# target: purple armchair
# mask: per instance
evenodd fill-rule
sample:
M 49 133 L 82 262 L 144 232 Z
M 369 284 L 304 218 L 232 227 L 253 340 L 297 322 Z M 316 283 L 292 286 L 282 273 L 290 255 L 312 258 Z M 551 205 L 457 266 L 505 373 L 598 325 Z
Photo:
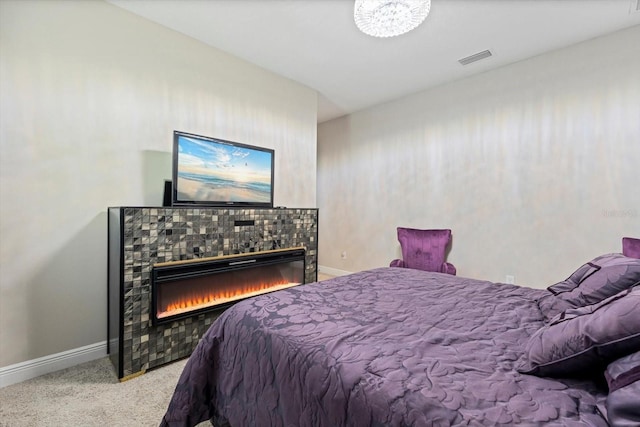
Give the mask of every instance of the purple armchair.
M 413 268 L 428 271 L 444 273 L 456 275 L 456 268 L 451 264 L 445 261 L 446 255 L 446 249 L 451 240 L 451 230 L 447 229 L 439 230 L 423 230 L 399 227 L 397 229 L 398 241 L 400 242 L 403 259 L 396 259 L 391 262 L 390 267 Z
M 623 255 L 632 258 L 636 258 L 640 259 L 640 239 L 636 238 L 627 237 L 623 237 L 622 241 Z

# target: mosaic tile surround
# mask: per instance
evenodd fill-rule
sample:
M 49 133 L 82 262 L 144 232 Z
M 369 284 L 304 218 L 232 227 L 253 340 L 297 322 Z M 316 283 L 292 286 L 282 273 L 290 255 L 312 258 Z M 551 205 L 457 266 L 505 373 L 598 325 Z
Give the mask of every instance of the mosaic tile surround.
M 318 209 L 249 209 L 125 207 L 108 208 L 109 229 L 109 354 L 120 379 L 131 376 L 190 355 L 200 338 L 221 312 L 211 312 L 157 326 L 151 325 L 151 268 L 157 262 L 183 260 L 296 247 L 305 247 L 305 282 L 317 281 L 317 255 Z M 252 221 L 255 225 L 236 225 Z

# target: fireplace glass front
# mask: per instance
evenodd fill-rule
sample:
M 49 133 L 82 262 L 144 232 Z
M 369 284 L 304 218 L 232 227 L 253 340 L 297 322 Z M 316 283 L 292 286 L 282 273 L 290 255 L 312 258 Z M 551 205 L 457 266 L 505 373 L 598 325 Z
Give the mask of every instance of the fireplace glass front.
M 206 311 L 223 309 L 242 299 L 303 284 L 305 279 L 305 249 L 286 249 L 195 260 L 161 263 L 154 265 L 152 272 L 152 318 L 155 325 L 194 315 Z

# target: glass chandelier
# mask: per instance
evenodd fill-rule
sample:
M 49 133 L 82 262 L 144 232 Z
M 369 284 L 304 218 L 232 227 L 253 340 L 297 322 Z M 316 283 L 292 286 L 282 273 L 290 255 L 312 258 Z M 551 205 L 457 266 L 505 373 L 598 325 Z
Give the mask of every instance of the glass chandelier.
M 390 37 L 403 34 L 419 26 L 426 18 L 430 10 L 430 0 L 356 0 L 354 8 L 354 19 L 357 26 L 363 33 L 376 37 Z

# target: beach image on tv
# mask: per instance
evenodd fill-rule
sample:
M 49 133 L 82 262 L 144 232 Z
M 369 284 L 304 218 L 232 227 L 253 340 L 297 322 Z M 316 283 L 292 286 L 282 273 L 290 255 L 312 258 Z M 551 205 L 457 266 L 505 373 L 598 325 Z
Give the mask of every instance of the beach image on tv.
M 272 153 L 208 140 L 179 136 L 178 145 L 178 167 L 177 176 L 178 180 L 176 188 L 178 200 L 217 203 L 222 202 L 271 203 L 271 179 Z

